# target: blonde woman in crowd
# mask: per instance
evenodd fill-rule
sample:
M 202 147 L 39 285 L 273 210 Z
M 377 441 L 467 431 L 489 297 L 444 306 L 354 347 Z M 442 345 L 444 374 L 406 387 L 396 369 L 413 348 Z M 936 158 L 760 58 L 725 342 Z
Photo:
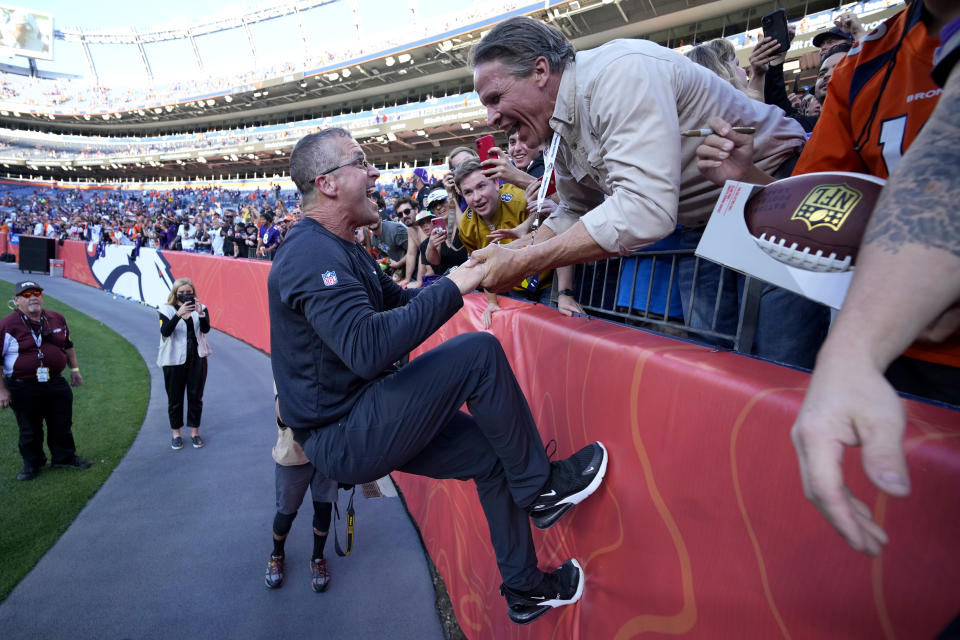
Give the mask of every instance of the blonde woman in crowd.
M 762 100 L 762 95 L 755 91 L 748 89 L 746 72 L 738 63 L 733 46 L 729 41 L 721 38 L 696 46 L 685 54 L 692 61 L 708 69 L 753 99 Z

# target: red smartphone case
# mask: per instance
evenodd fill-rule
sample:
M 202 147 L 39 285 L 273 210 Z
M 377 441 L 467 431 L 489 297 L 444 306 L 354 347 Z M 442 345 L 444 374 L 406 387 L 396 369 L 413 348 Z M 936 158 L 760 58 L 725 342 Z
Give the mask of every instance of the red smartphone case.
M 489 151 L 495 144 L 494 137 L 491 135 L 487 135 L 479 138 L 475 141 L 476 148 L 481 161 L 482 162 L 489 158 Z

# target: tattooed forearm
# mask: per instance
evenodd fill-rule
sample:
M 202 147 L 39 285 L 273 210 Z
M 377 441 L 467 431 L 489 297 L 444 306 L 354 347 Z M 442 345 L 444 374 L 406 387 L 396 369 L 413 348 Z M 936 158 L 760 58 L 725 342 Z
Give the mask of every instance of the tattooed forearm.
M 960 205 L 960 119 L 956 118 L 960 110 L 960 77 L 954 71 L 934 112 L 891 176 L 868 227 L 863 245 L 873 244 L 894 254 L 904 245 L 910 243 L 943 250 L 960 258 L 960 216 L 956 213 Z

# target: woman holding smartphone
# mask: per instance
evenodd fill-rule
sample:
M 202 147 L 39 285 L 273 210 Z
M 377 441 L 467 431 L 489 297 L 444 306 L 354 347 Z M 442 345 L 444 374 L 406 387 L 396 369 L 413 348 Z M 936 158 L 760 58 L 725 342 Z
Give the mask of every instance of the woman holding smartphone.
M 183 448 L 181 429 L 183 425 L 184 394 L 186 393 L 188 407 L 187 424 L 191 430 L 191 441 L 194 448 L 200 448 L 205 445 L 199 434 L 203 402 L 202 398 L 207 372 L 206 349 L 200 349 L 200 342 L 206 343 L 205 335 L 210 329 L 210 318 L 208 309 L 197 300 L 195 287 L 189 278 L 180 278 L 175 281 L 165 304 L 160 305 L 158 310 L 161 338 L 157 363 L 163 370 L 165 387 L 168 397 L 168 412 L 172 435 L 171 446 L 175 451 Z
M 458 266 L 467 260 L 467 253 L 455 231 L 448 234 L 448 220 L 449 200 L 447 192 L 443 189 L 438 189 L 431 192 L 425 199 L 425 204 L 432 217 L 429 235 L 420 245 L 421 262 L 429 265 L 437 275 L 443 275 L 450 267 Z

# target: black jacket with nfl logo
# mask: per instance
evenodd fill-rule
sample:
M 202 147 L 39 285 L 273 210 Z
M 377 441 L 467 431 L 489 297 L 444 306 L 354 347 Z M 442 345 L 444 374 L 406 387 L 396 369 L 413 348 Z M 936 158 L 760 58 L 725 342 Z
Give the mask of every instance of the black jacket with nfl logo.
M 287 427 L 309 429 L 334 424 L 349 412 L 365 388 L 375 380 L 396 370 L 395 362 L 430 336 L 464 304 L 456 284 L 444 277 L 426 289 L 402 289 L 385 274 L 361 245 L 338 237 L 310 218 L 305 218 L 290 230 L 274 257 L 268 281 L 272 370 L 279 394 L 280 416 Z

